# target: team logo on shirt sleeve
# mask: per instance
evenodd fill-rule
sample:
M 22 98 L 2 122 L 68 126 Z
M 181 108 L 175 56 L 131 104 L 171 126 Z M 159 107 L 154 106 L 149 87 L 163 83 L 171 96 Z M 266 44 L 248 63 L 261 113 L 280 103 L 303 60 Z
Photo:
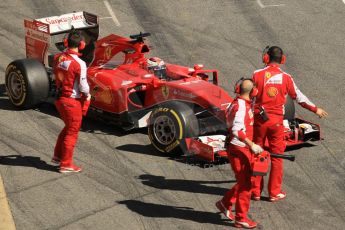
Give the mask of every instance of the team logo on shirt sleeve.
M 269 72 L 265 72 L 265 78 L 267 79 L 271 78 L 271 73 Z
M 282 84 L 283 82 L 283 75 L 281 74 L 277 74 L 273 76 L 269 76 L 271 77 L 266 81 L 266 84 Z
M 68 70 L 70 65 L 72 61 L 68 60 L 64 61 L 63 61 L 58 64 L 58 67 L 67 71 Z
M 64 56 L 60 55 L 62 56 L 59 56 L 58 61 L 59 63 L 63 61 L 64 61 L 65 57 L 64 59 Z
M 269 87 L 266 92 L 268 93 L 266 94 L 270 97 L 275 97 L 278 93 L 278 89 L 274 87 Z

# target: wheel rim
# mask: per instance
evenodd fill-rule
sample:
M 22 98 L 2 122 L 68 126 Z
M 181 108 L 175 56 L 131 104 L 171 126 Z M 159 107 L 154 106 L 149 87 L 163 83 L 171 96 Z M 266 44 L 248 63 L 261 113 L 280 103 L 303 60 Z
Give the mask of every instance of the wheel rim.
M 169 117 L 165 115 L 161 115 L 155 119 L 153 127 L 153 131 L 156 139 L 160 144 L 164 145 L 168 145 L 172 143 L 176 138 L 176 130 L 175 125 L 172 119 Z
M 17 100 L 21 98 L 23 93 L 24 87 L 22 83 L 21 82 L 21 78 L 18 73 L 14 72 L 11 72 L 8 77 L 8 87 L 10 95 L 12 98 Z

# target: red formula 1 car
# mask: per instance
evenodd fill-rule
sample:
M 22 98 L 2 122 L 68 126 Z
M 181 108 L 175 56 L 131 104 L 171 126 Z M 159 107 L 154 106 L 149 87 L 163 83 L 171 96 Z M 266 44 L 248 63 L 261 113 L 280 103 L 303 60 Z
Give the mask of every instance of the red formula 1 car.
M 112 34 L 98 40 L 99 32 L 98 16 L 85 12 L 77 12 L 68 14 L 32 20 L 25 20 L 26 59 L 16 60 L 9 64 L 6 70 L 6 88 L 10 99 L 13 105 L 19 108 L 28 109 L 36 106 L 42 102 L 54 100 L 56 92 L 54 76 L 52 72 L 52 62 L 55 54 L 64 50 L 62 39 L 73 28 L 81 31 L 86 41 L 86 47 L 82 52 L 82 59 L 88 64 L 88 80 L 90 87 L 92 99 L 89 115 L 95 115 L 106 120 L 117 124 L 126 130 L 148 126 L 148 134 L 152 144 L 157 150 L 167 153 L 175 151 L 180 147 L 187 152 L 195 154 L 205 159 L 212 161 L 224 150 L 224 142 L 226 130 L 225 113 L 232 100 L 228 93 L 218 86 L 218 71 L 211 69 L 204 69 L 202 65 L 195 65 L 193 68 L 166 63 L 158 58 L 147 56 L 151 48 L 143 41 L 150 33 L 142 33 L 125 38 Z M 287 142 L 294 144 L 305 142 L 306 129 L 296 123 L 300 121 L 291 117 L 287 124 Z M 308 122 L 303 123 L 311 129 L 314 134 L 313 139 L 320 139 L 319 133 L 319 127 Z M 216 138 L 218 146 L 208 141 Z

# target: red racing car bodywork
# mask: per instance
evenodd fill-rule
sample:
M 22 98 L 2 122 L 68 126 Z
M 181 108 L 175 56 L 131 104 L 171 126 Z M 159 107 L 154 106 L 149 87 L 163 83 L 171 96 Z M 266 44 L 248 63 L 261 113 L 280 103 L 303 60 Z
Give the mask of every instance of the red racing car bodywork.
M 97 41 L 96 46 L 95 58 L 88 68 L 88 78 L 93 98 L 92 106 L 108 112 L 120 114 L 126 112 L 132 112 L 152 107 L 165 102 L 173 100 L 182 101 L 195 104 L 203 108 L 213 107 L 220 108 L 224 111 L 232 99 L 226 92 L 217 85 L 218 81 L 218 72 L 215 70 L 203 70 L 198 64 L 194 68 L 190 68 L 166 63 L 166 77 L 159 78 L 148 71 L 147 66 L 147 59 L 143 54 L 149 52 L 148 46 L 143 42 L 136 42 L 130 39 L 114 35 L 110 35 Z M 197 75 L 211 72 L 212 82 L 202 79 Z M 117 60 L 112 62 L 113 59 Z
M 151 34 L 145 33 L 132 35 L 128 38 L 112 34 L 98 40 L 99 31 L 98 16 L 85 12 L 74 12 L 74 13 L 32 20 L 25 20 L 26 59 L 16 60 L 9 64 L 6 71 L 6 88 L 10 99 L 13 105 L 19 108 L 31 108 L 45 101 L 53 101 L 56 95 L 55 86 L 55 77 L 52 71 L 52 61 L 55 54 L 64 50 L 62 39 L 72 28 L 80 30 L 85 38 L 86 47 L 82 52 L 82 58 L 88 65 L 88 79 L 91 95 L 91 105 L 88 116 L 95 116 L 116 124 L 127 130 L 135 128 L 148 127 L 148 134 L 152 144 L 159 151 L 169 153 L 181 148 L 187 153 L 191 153 L 209 161 L 214 161 L 217 155 L 222 156 L 224 151 L 224 142 L 226 131 L 225 113 L 232 100 L 228 93 L 218 85 L 218 71 L 213 69 L 204 69 L 202 64 L 196 65 L 192 68 L 163 62 L 157 63 L 147 55 L 151 49 L 145 42 L 145 38 Z M 302 138 L 305 128 L 295 124 L 297 119 L 291 118 L 288 123 L 289 133 L 287 140 L 290 145 L 303 143 L 307 140 Z M 318 126 L 312 124 L 312 130 L 318 134 L 308 139 L 320 139 Z M 207 140 L 215 137 L 218 141 L 218 147 Z M 51 44 L 53 38 L 57 38 L 56 49 Z M 312 123 L 304 122 L 305 126 Z

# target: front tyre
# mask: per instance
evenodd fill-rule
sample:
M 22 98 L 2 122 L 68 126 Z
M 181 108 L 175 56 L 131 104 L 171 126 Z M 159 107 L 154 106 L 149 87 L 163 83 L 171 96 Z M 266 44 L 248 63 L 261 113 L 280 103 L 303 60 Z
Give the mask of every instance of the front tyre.
M 43 64 L 38 61 L 34 59 L 23 59 L 19 60 L 16 60 L 12 62 L 7 66 L 6 70 L 5 83 L 7 92 L 10 99 L 13 105 L 18 108 L 23 109 L 27 109 L 31 108 L 35 106 L 48 97 L 49 91 L 49 81 L 47 73 L 45 68 Z
M 180 102 L 168 102 L 160 107 L 153 110 L 149 120 L 148 134 L 152 144 L 159 151 L 165 153 L 176 153 L 182 146 L 181 140 L 187 137 L 193 137 L 198 136 L 199 132 L 199 128 L 198 121 L 193 111 L 187 104 Z

